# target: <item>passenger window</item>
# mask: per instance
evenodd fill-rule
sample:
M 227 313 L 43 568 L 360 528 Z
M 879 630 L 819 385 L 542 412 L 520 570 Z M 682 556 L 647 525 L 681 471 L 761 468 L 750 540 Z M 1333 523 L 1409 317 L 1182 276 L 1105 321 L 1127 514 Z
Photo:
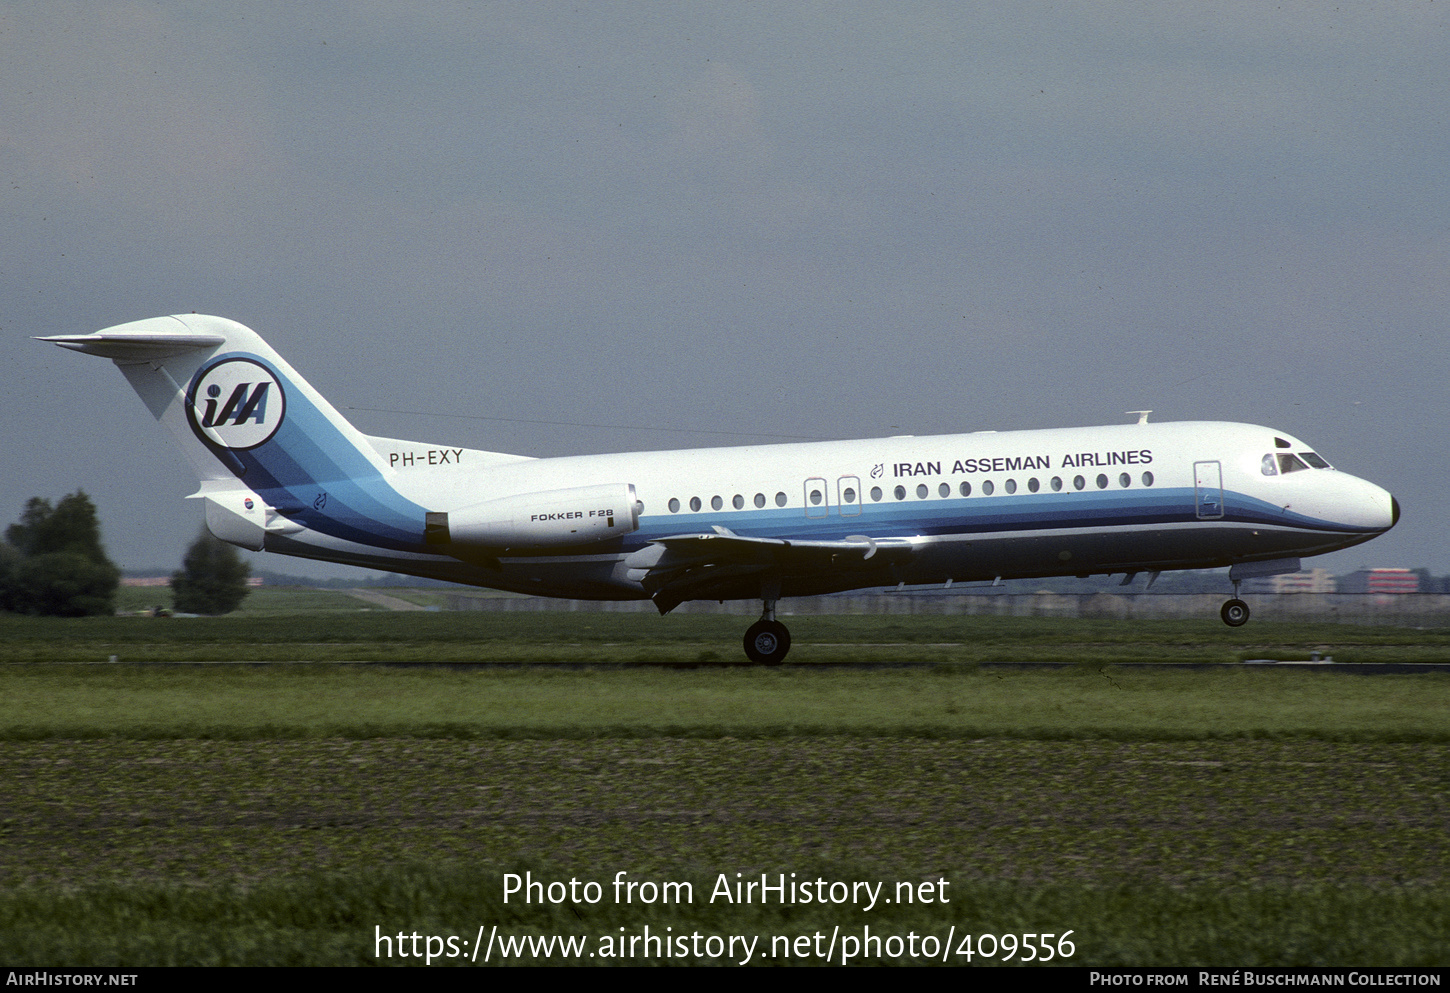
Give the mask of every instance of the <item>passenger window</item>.
M 1028 490 L 1033 493 L 1039 492 L 1040 486 L 1039 480 L 1035 477 L 1029 479 L 1028 484 Z
M 1264 454 L 1261 464 L 1261 471 L 1264 476 L 1273 476 L 1278 474 L 1276 459 L 1274 453 Z
M 680 504 L 679 500 L 675 498 L 671 498 L 668 502 L 668 508 L 672 514 L 680 511 Z
M 1154 476 L 1152 472 L 1144 472 L 1142 475 L 1143 486 L 1150 487 L 1154 484 Z
M 757 493 L 754 498 L 754 505 L 758 508 L 764 508 L 766 504 L 766 496 L 762 493 Z
M 856 500 L 856 493 L 853 487 L 846 487 L 842 494 L 842 499 L 845 504 L 854 504 Z
M 878 502 L 882 499 L 883 493 L 880 487 L 873 487 L 870 492 L 871 498 L 873 501 Z
M 1108 487 L 1109 483 L 1108 477 L 1104 474 L 1099 474 L 1096 478 L 1096 484 L 1099 489 L 1105 489 Z
M 906 491 L 904 486 L 898 485 L 894 489 L 894 495 L 896 500 L 904 500 L 906 497 Z
M 1278 458 L 1279 468 L 1281 473 L 1286 474 L 1307 469 L 1309 467 L 1291 453 L 1279 453 Z
M 775 502 L 778 507 L 782 507 L 786 506 L 787 500 L 787 495 L 783 492 L 778 492 L 775 496 Z
M 1008 494 L 1012 494 L 1016 492 L 1017 486 L 1015 479 L 1008 479 L 1005 484 L 1005 489 Z
M 738 494 L 733 497 L 732 504 L 735 509 L 742 509 L 744 505 L 744 497 Z
M 820 489 L 812 489 L 809 494 L 809 498 L 812 505 L 819 505 L 822 500 L 822 495 Z
M 947 483 L 944 482 L 940 484 L 938 491 L 941 498 L 945 498 L 950 496 L 951 492 L 951 486 Z
M 1053 477 L 1051 481 L 1051 487 L 1054 492 L 1060 492 L 1063 487 L 1063 480 L 1059 477 Z
M 718 511 L 723 508 L 723 500 L 718 494 L 712 498 L 711 503 L 712 509 Z
M 925 499 L 928 495 L 929 491 L 927 486 L 924 484 L 919 484 L 916 490 L 916 494 L 919 499 Z
M 1119 479 L 1120 488 L 1129 488 L 1131 485 L 1131 475 L 1125 472 L 1120 474 Z
M 1079 475 L 1074 477 L 1073 484 L 1075 489 L 1080 491 L 1085 488 L 1086 482 L 1083 476 Z
M 701 509 L 701 500 L 697 497 L 691 497 L 689 506 L 692 511 L 697 512 Z
M 964 480 L 960 485 L 959 490 L 961 496 L 966 497 L 971 496 L 972 488 L 970 482 Z
M 991 480 L 987 480 L 982 483 L 982 488 L 984 495 L 992 495 L 994 492 L 994 484 Z

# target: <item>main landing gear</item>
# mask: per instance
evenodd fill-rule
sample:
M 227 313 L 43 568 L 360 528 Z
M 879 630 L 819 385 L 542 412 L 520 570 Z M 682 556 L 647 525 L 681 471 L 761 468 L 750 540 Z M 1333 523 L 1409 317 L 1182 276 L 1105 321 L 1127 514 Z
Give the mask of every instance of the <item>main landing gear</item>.
M 1250 617 L 1250 609 L 1244 601 L 1238 598 L 1239 581 L 1233 580 L 1234 597 L 1226 601 L 1223 605 L 1220 612 L 1221 618 L 1225 624 L 1231 627 L 1240 627 L 1247 623 Z
M 746 631 L 743 642 L 746 655 L 754 664 L 775 665 L 782 662 L 789 650 L 791 641 L 788 629 L 775 619 L 775 599 L 764 599 L 762 617 Z

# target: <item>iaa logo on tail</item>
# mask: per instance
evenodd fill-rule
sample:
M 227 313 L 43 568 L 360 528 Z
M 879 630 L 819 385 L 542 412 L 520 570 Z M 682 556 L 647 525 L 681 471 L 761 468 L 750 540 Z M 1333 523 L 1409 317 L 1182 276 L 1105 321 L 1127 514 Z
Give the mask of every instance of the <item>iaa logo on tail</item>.
M 255 360 L 231 357 L 205 368 L 198 373 L 187 396 L 187 416 L 194 432 L 203 440 L 226 449 L 251 449 L 264 443 L 276 433 L 284 419 L 286 402 L 281 383 L 271 371 Z

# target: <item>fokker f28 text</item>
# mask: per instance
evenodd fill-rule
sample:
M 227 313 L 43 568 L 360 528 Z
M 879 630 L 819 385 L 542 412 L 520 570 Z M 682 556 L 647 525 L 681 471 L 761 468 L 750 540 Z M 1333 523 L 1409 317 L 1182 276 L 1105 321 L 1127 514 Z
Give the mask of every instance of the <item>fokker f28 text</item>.
M 1242 578 L 1296 571 L 1300 558 L 1354 546 L 1394 526 L 1400 509 L 1389 492 L 1333 468 L 1308 445 L 1280 430 L 1239 423 L 1183 422 L 566 457 L 542 459 L 367 436 L 357 430 L 257 334 L 236 322 L 212 316 L 179 315 L 42 340 L 114 361 L 155 416 L 171 429 L 197 471 L 209 529 L 238 546 L 535 595 L 606 600 L 651 599 L 663 614 L 687 600 L 759 599 L 763 617 L 745 632 L 745 652 L 754 662 L 779 663 L 789 650 L 790 633 L 774 616 L 778 599 L 873 587 L 1072 575 L 1149 573 L 1228 566 L 1236 595 L 1221 608 L 1224 622 L 1240 626 L 1250 613 L 1236 591 Z

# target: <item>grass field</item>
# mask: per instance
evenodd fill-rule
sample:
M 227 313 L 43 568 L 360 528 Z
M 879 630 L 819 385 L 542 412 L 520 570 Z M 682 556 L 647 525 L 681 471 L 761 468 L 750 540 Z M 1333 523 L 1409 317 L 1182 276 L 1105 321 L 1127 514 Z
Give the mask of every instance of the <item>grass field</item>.
M 740 643 L 748 617 L 695 614 L 656 617 L 651 613 L 391 612 L 371 609 L 350 595 L 334 591 L 261 591 L 249 610 L 218 618 L 107 617 L 64 620 L 0 615 L 0 662 L 103 662 L 115 655 L 121 662 L 334 661 L 648 663 L 733 663 L 743 660 Z M 801 616 L 788 619 L 794 641 L 789 664 L 919 661 L 950 663 L 1025 660 L 1104 664 L 1126 662 L 1235 662 L 1250 659 L 1306 659 L 1316 650 L 1343 662 L 1450 662 L 1450 628 L 1421 629 L 1366 625 L 1257 622 L 1232 630 L 1213 618 L 1191 621 L 1136 621 L 980 616 L 893 616 Z
M 301 657 L 303 645 L 331 652 L 488 657 L 494 645 L 562 660 L 593 651 L 608 660 L 589 670 L 320 665 L 2 665 L 0 680 L 0 961 L 29 964 L 375 964 L 376 935 L 402 931 L 474 941 L 480 924 L 514 935 L 583 935 L 597 953 L 622 933 L 754 934 L 769 940 L 822 934 L 1072 934 L 1074 964 L 1446 964 L 1450 952 L 1450 677 L 1364 676 L 1293 669 L 1143 670 L 1103 662 L 1210 648 L 1228 655 L 1316 647 L 1313 625 L 1215 631 L 1194 623 L 1139 624 L 964 618 L 798 618 L 880 660 L 925 658 L 942 664 L 911 670 L 636 668 L 615 664 L 643 658 L 696 662 L 719 621 L 733 654 L 739 618 L 690 617 L 688 629 L 642 615 L 357 615 L 336 611 L 175 622 L 124 618 L 60 623 L 0 617 L 0 658 L 12 662 L 106 650 L 103 655 Z M 706 898 L 721 875 L 922 884 L 947 880 L 952 902 L 910 906 L 732 905 Z M 1334 650 L 1434 657 L 1447 633 L 1334 626 Z M 503 873 L 528 871 L 543 881 L 599 881 L 602 901 L 502 902 Z M 607 887 L 620 870 L 633 880 L 693 882 L 695 900 L 676 906 L 615 903 Z M 1044 672 L 972 666 L 976 638 L 1014 657 L 1079 654 L 1076 665 Z M 956 655 L 928 654 L 952 640 Z

